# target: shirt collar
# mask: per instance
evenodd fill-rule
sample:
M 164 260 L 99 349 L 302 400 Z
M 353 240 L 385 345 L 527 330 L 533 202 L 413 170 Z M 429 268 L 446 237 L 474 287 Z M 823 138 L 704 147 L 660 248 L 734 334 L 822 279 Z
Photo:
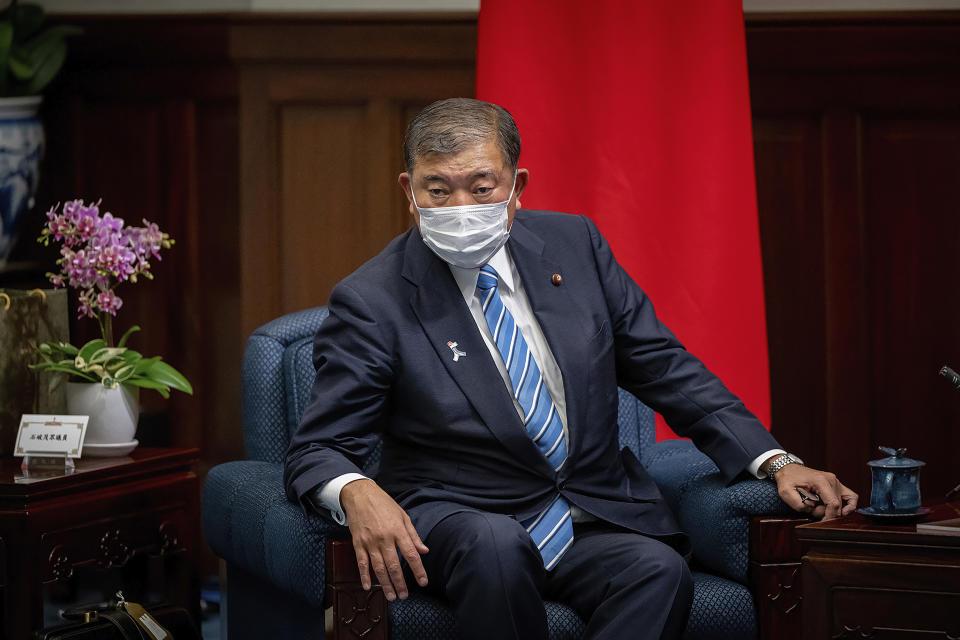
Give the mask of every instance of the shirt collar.
M 500 286 L 506 286 L 510 291 L 514 291 L 513 267 L 512 260 L 504 244 L 490 259 L 487 263 L 495 269 L 500 277 Z M 465 300 L 469 300 L 475 293 L 480 268 L 464 268 L 450 264 L 449 268 Z

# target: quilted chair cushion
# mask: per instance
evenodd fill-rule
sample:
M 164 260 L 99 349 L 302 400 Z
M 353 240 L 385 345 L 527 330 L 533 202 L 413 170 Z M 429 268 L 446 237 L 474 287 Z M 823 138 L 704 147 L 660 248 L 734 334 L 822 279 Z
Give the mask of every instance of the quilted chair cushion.
M 694 571 L 693 576 L 695 589 L 694 598 L 686 628 L 683 635 L 683 640 L 749 640 L 757 638 L 758 632 L 753 597 L 748 588 L 739 583 L 706 573 Z
M 757 636 L 757 631 L 752 596 L 747 588 L 738 583 L 705 573 L 694 572 L 694 599 L 688 624 L 683 636 L 683 640 L 748 640 Z M 453 611 L 438 598 L 415 592 L 406 600 L 389 603 L 390 640 L 447 640 L 456 636 Z M 546 602 L 550 640 L 579 640 L 585 629 L 585 623 L 576 612 L 564 605 L 554 602 Z
M 390 602 L 388 610 L 390 634 L 391 640 L 448 640 L 456 637 L 453 610 L 437 598 L 421 593 L 414 593 L 407 600 Z M 556 602 L 547 602 L 546 606 L 550 640 L 579 640 L 585 628 L 583 621 L 572 609 Z
M 279 463 L 283 461 L 290 435 L 296 427 L 304 403 L 302 385 L 308 388 L 315 376 L 311 368 L 304 379 L 304 371 L 296 369 L 297 353 L 310 352 L 311 347 L 303 345 L 310 340 L 328 314 L 326 307 L 318 307 L 280 317 L 255 330 L 248 341 L 242 364 L 242 404 L 244 443 L 248 459 Z M 287 353 L 290 346 L 295 348 Z
M 755 515 L 785 515 L 793 512 L 779 498 L 774 483 L 753 479 L 748 479 L 725 486 L 716 465 L 687 440 L 671 440 L 657 443 L 647 451 L 642 461 L 660 489 L 682 528 L 690 536 L 695 561 L 721 576 L 746 584 L 749 559 L 749 519 Z
M 309 515 L 288 500 L 283 490 L 281 465 L 256 461 L 233 461 L 211 468 L 204 483 L 202 519 L 205 537 L 217 555 L 287 592 L 298 594 L 313 606 L 323 606 L 325 568 L 323 550 L 327 536 L 344 537 L 346 529 L 314 515 Z

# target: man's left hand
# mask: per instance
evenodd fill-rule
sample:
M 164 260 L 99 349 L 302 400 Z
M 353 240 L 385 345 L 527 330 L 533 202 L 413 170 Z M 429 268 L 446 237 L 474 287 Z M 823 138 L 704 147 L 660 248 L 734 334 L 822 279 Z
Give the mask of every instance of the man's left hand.
M 792 508 L 802 513 L 809 514 L 817 518 L 831 519 L 851 513 L 857 508 L 858 495 L 841 483 L 833 473 L 825 472 L 798 464 L 788 464 L 775 473 L 779 496 Z M 821 502 L 817 502 L 816 496 L 819 496 Z

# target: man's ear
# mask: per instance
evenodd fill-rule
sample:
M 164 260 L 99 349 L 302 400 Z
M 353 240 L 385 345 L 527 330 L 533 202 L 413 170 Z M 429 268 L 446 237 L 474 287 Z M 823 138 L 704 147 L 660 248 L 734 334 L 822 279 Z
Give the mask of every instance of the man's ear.
M 410 176 L 408 172 L 402 172 L 398 177 L 398 183 L 408 199 L 408 212 L 417 220 L 417 214 L 411 190 L 412 188 Z
M 525 168 L 520 168 L 517 170 L 516 181 L 514 191 L 516 199 L 516 208 L 518 209 L 522 208 L 520 197 L 529 184 L 530 176 L 529 170 Z

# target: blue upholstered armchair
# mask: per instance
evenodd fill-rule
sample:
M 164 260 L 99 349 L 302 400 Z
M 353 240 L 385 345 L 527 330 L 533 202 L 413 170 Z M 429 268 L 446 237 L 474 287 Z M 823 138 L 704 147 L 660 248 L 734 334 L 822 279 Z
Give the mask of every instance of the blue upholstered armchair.
M 287 445 L 307 401 L 315 375 L 312 360 L 312 337 L 328 313 L 320 307 L 281 317 L 256 330 L 250 338 L 243 359 L 243 432 L 247 459 L 214 466 L 206 478 L 203 495 L 203 526 L 207 541 L 226 565 L 225 610 L 221 624 L 231 640 L 250 638 L 324 638 L 325 606 L 335 604 L 333 637 L 345 638 L 369 629 L 366 638 L 452 638 L 453 613 L 439 600 L 415 593 L 407 600 L 387 604 L 381 593 L 358 593 L 359 583 L 350 584 L 351 562 L 349 542 L 330 543 L 348 536 L 347 529 L 304 511 L 286 499 L 282 481 L 282 465 Z M 766 525 L 785 532 L 793 527 L 772 484 L 751 479 L 725 487 L 714 464 L 687 441 L 654 442 L 654 418 L 651 410 L 621 389 L 619 413 L 621 446 L 630 447 L 650 472 L 693 543 L 695 597 L 685 637 L 743 639 L 772 636 L 775 625 L 778 638 L 794 636 L 783 616 L 798 617 L 790 586 L 798 565 L 798 553 L 783 534 L 780 546 L 756 539 Z M 547 603 L 552 639 L 578 639 L 584 624 L 572 610 L 557 603 Z M 766 559 L 750 561 L 750 528 L 754 530 L 753 550 L 767 549 Z M 377 451 L 366 464 L 367 473 L 374 473 L 380 458 Z M 748 585 L 761 593 L 757 602 Z

